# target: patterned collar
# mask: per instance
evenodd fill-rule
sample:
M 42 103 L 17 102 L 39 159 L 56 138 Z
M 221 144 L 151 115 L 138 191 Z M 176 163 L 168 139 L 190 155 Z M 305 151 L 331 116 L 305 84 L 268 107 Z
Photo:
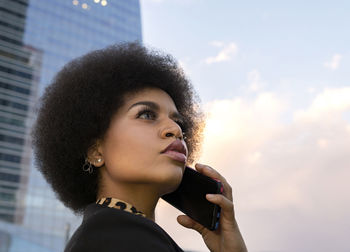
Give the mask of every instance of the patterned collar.
M 115 198 L 107 197 L 109 198 L 101 198 L 96 201 L 96 205 L 97 204 L 121 210 L 137 215 L 145 217 L 147 216 L 143 213 L 139 211 L 132 205 L 131 204 L 119 199 Z

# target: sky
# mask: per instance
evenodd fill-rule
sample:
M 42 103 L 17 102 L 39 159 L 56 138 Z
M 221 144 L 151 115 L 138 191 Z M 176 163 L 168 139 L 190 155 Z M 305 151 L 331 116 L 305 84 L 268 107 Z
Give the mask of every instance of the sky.
M 233 188 L 236 217 L 249 251 L 254 252 L 350 252 L 350 243 L 348 239 L 350 231 L 350 131 L 350 22 L 350 1 L 275 1 L 141 0 L 141 9 L 144 43 L 151 48 L 159 49 L 174 56 L 183 68 L 201 99 L 201 105 L 207 116 L 207 121 L 201 155 L 198 162 L 207 164 L 218 170 L 229 182 Z M 180 213 L 161 200 L 157 209 L 157 221 L 183 249 L 194 251 L 208 251 L 199 234 L 192 230 L 188 230 L 176 223 L 176 216 Z

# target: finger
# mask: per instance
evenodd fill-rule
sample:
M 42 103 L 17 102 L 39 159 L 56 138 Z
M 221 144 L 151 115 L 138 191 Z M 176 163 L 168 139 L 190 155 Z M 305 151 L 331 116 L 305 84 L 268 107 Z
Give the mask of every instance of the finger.
M 192 219 L 186 215 L 179 215 L 177 218 L 178 223 L 187 228 L 193 229 L 200 233 L 202 236 L 204 232 L 209 229 L 207 229 L 202 225 Z
M 217 171 L 211 167 L 210 166 L 198 163 L 196 163 L 195 167 L 197 171 L 201 173 L 214 179 L 218 180 L 222 182 L 226 182 L 225 178 Z
M 238 226 L 236 221 L 235 218 L 234 206 L 232 202 L 224 196 L 220 194 L 207 194 L 206 197 L 209 201 L 220 206 L 221 208 L 220 219 L 220 223 L 221 231 L 225 231 L 226 230 L 230 232 L 230 230 L 234 229 L 238 229 Z
M 232 201 L 233 199 L 232 192 L 232 188 L 227 181 L 221 174 L 211 167 L 210 166 L 198 163 L 196 163 L 195 167 L 197 171 L 205 175 L 221 182 L 223 186 L 223 195 L 225 195 L 228 199 Z
M 220 206 L 223 212 L 223 214 L 227 214 L 229 216 L 233 215 L 234 217 L 234 209 L 233 202 L 223 195 L 219 194 L 206 194 L 206 196 L 207 200 L 211 202 Z

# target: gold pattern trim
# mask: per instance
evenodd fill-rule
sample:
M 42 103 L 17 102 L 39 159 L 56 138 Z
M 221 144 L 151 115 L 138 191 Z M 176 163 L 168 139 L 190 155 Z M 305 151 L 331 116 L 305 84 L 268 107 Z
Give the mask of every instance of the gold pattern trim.
M 131 213 L 137 215 L 145 217 L 147 216 L 143 213 L 139 211 L 132 205 L 131 204 L 119 199 L 115 198 L 111 198 L 107 197 L 109 198 L 101 198 L 96 201 L 96 204 L 103 205 L 108 207 L 117 209 Z

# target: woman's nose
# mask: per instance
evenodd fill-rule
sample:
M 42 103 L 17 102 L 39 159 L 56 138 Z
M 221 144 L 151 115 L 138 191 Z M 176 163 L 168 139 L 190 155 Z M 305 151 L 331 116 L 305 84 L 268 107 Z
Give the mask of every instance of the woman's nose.
M 162 130 L 161 134 L 162 138 L 174 137 L 176 138 L 183 139 L 183 133 L 179 125 L 174 122 L 173 121 L 172 125 L 169 125 Z

